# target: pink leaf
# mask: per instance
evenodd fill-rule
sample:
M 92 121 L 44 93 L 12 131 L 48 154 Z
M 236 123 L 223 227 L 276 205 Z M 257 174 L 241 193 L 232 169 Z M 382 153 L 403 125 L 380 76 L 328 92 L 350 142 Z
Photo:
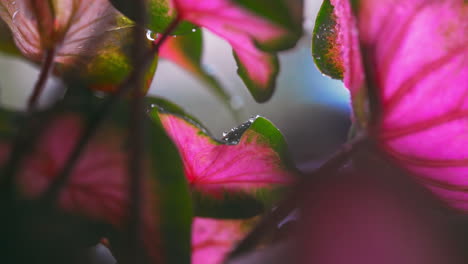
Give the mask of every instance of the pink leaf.
M 233 246 L 243 238 L 248 231 L 251 224 L 252 220 L 221 220 L 197 217 L 193 220 L 192 243 L 192 264 L 217 264 L 221 263 L 228 253 L 232 250 Z
M 239 191 L 253 193 L 258 190 L 291 183 L 293 179 L 293 172 L 289 171 L 281 158 L 281 153 L 276 149 L 266 136 L 248 127 L 261 120 L 249 122 L 240 127 L 245 131 L 233 131 L 241 138 L 236 138 L 234 142 L 218 141 L 212 138 L 200 127 L 193 122 L 176 115 L 165 113 L 159 113 L 160 118 L 166 130 L 177 146 L 183 160 L 186 176 L 191 186 L 199 191 L 216 196 L 220 195 L 223 191 L 234 192 Z
M 404 1 L 390 0 L 382 1 L 362 0 L 355 6 L 361 46 L 366 59 L 368 87 L 377 91 L 377 102 L 380 109 L 377 128 L 370 128 L 372 134 L 376 135 L 381 147 L 400 165 L 414 173 L 418 179 L 451 205 L 466 212 L 468 208 L 468 75 L 468 23 L 467 19 L 468 7 L 466 1 L 460 0 L 435 1 L 429 0 Z M 350 84 L 350 88 L 355 97 L 362 87 Z M 349 5 L 348 1 L 334 1 L 339 5 Z M 347 72 L 359 72 L 353 64 Z M 353 46 L 350 41 L 342 45 Z
M 0 16 L 9 26 L 13 34 L 16 44 L 22 53 L 28 58 L 36 62 L 40 61 L 43 55 L 44 51 L 53 47 L 56 49 L 56 61 L 64 64 L 71 63 L 76 59 L 78 54 L 87 49 L 91 48 L 102 35 L 108 31 L 116 28 L 117 11 L 113 8 L 107 0 L 74 0 L 52 1 L 22 0 L 0 0 Z
M 113 126 L 99 131 L 97 136 L 90 141 L 71 174 L 68 183 L 61 190 L 58 200 L 59 207 L 63 210 L 74 215 L 78 215 L 112 225 L 115 229 L 121 231 L 125 228 L 129 205 L 128 190 L 127 154 L 123 146 L 123 138 Z M 59 174 L 75 145 L 83 129 L 83 121 L 81 117 L 75 114 L 66 114 L 54 119 L 41 138 L 36 148 L 27 158 L 17 176 L 16 181 L 20 192 L 25 198 L 36 199 L 46 190 L 55 177 Z M 161 258 L 157 214 L 157 205 L 153 196 L 155 184 L 148 176 L 142 187 L 144 191 L 143 214 L 142 224 L 143 242 L 150 258 L 157 263 Z M 9 147 L 7 143 L 1 143 L 0 148 L 0 161 L 5 162 Z
M 174 0 L 174 5 L 178 12 L 181 19 L 186 20 L 203 27 L 206 28 L 229 42 L 233 48 L 239 67 L 239 74 L 258 101 L 267 101 L 271 96 L 276 76 L 278 72 L 278 62 L 276 56 L 268 52 L 263 51 L 257 46 L 262 43 L 267 44 L 267 43 L 276 42 L 280 39 L 286 37 L 290 32 L 285 28 L 253 13 L 228 0 L 204 1 L 182 0 Z

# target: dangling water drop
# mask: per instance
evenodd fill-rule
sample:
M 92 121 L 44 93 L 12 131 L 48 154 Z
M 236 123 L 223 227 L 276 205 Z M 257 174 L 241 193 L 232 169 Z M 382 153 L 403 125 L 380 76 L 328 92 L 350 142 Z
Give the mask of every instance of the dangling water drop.
M 152 32 L 151 30 L 147 30 L 146 32 L 146 36 L 148 40 L 153 41 L 155 41 L 157 37 L 157 33 Z

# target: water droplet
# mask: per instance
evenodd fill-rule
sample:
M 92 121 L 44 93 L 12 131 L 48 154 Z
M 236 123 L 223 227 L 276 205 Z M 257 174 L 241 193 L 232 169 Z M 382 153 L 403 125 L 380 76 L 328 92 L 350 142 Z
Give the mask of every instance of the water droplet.
M 261 116 L 257 115 L 253 115 L 255 116 L 251 116 L 248 120 L 248 122 L 252 123 L 256 121 L 255 120 L 259 118 Z
M 15 22 L 15 19 L 19 11 L 17 10 L 13 13 L 12 18 L 13 22 Z
M 177 38 L 177 35 L 174 35 L 171 37 L 176 38 Z
M 194 28 L 190 31 L 195 32 L 198 30 L 195 28 Z
M 147 30 L 146 32 L 146 36 L 148 40 L 152 41 L 156 41 L 155 40 L 158 36 L 157 37 L 157 33 L 152 32 L 151 30 Z
M 234 145 L 239 143 L 242 136 L 259 116 L 257 115 L 258 116 L 253 116 L 249 118 L 246 122 L 242 123 L 240 126 L 233 128 L 228 132 L 224 132 L 223 135 L 222 141 L 226 142 L 227 144 Z

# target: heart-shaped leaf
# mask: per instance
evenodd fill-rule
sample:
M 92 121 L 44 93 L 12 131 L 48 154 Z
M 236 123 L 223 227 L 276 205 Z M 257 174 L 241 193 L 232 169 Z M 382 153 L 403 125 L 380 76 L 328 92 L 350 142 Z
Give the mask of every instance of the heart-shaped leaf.
M 202 209 L 202 216 L 230 218 L 247 217 L 259 211 L 261 203 L 269 204 L 277 196 L 275 192 L 288 185 L 294 181 L 295 171 L 286 155 L 286 146 L 283 138 L 279 131 L 267 120 L 261 117 L 253 118 L 240 126 L 233 129 L 220 140 L 213 138 L 196 120 L 185 114 L 177 107 L 161 99 L 153 98 L 149 101 L 153 107 L 150 113 L 153 118 L 158 118 L 178 148 L 183 161 L 185 174 L 198 202 L 205 202 L 201 205 L 195 205 L 195 208 Z M 234 204 L 238 205 L 239 215 L 234 215 L 235 210 L 229 212 L 228 207 Z M 246 203 L 251 199 L 256 199 L 260 203 Z M 245 212 L 241 209 L 245 206 Z
M 300 36 L 302 15 L 302 1 L 283 1 L 279 0 L 269 1 L 268 6 L 282 6 L 278 10 L 266 8 L 252 2 L 223 0 L 207 1 L 175 0 L 174 5 L 181 18 L 207 29 L 229 42 L 233 48 L 236 61 L 238 65 L 238 73 L 256 100 L 260 102 L 266 101 L 272 96 L 278 69 L 278 60 L 275 54 L 276 51 L 294 46 Z M 285 17 L 293 20 L 286 23 Z M 290 25 L 295 25 L 292 29 Z

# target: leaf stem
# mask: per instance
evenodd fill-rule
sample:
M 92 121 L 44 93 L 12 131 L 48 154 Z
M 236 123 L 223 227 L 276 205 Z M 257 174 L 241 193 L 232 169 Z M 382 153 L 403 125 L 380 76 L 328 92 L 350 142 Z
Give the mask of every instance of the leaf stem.
M 161 47 L 174 30 L 175 30 L 180 23 L 181 21 L 181 19 L 179 15 L 177 15 L 161 35 L 160 37 L 155 39 L 153 43 L 153 45 L 151 51 L 157 54 L 159 51 Z
M 37 106 L 37 103 L 40 96 L 45 87 L 47 80 L 51 73 L 54 67 L 55 49 L 54 47 L 51 48 L 45 51 L 43 64 L 42 65 L 40 74 L 38 79 L 34 86 L 33 91 L 31 95 L 28 100 L 28 105 L 27 107 L 29 112 L 34 111 Z
M 129 194 L 130 202 L 128 210 L 127 237 L 126 253 L 124 263 L 143 263 L 144 252 L 142 252 L 143 247 L 142 236 L 142 214 L 141 205 L 143 201 L 143 193 L 141 189 L 143 182 L 143 156 L 144 132 L 143 125 L 145 112 L 144 111 L 142 86 L 143 88 L 146 67 L 135 73 L 135 86 L 132 92 L 128 142 L 130 145 L 128 155 L 128 178 L 130 183 L 129 188 Z M 134 68 L 141 64 L 146 65 L 144 64 L 146 52 L 145 45 L 145 29 L 139 25 L 147 25 L 145 2 L 144 0 L 139 0 L 135 1 L 138 16 L 137 26 L 133 30 L 135 44 L 133 45 L 132 56 Z
M 275 209 L 267 213 L 260 221 L 257 225 L 236 247 L 229 255 L 228 259 L 234 258 L 255 248 L 266 234 L 272 230 L 297 207 L 297 203 L 305 193 L 309 190 L 310 186 L 316 182 L 318 178 L 325 177 L 335 172 L 348 162 L 353 153 L 355 153 L 367 140 L 366 136 L 362 135 L 345 144 L 323 164 L 313 172 L 302 179 L 293 190 L 288 197 L 281 201 Z

